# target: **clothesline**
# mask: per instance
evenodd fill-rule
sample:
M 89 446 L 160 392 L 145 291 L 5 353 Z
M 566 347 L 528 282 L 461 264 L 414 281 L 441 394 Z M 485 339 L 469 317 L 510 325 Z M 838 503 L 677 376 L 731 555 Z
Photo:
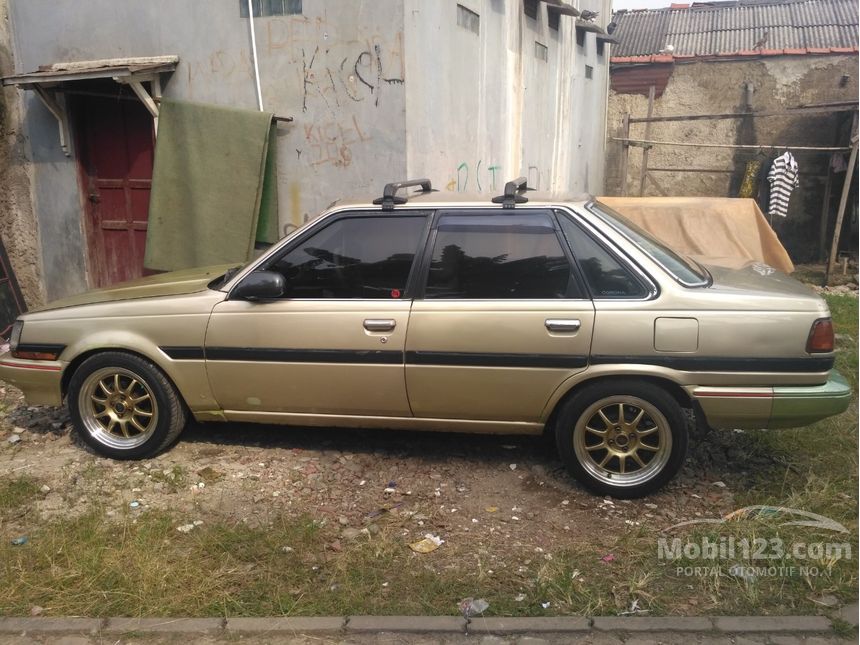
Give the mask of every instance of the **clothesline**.
M 666 146 L 689 147 L 719 148 L 736 149 L 765 150 L 784 150 L 806 152 L 846 152 L 851 149 L 848 147 L 830 147 L 808 146 L 776 145 L 736 144 L 703 143 L 689 142 L 682 142 L 634 139 L 629 139 L 621 137 L 613 137 L 614 141 L 626 142 L 629 145 L 641 147 L 661 145 Z

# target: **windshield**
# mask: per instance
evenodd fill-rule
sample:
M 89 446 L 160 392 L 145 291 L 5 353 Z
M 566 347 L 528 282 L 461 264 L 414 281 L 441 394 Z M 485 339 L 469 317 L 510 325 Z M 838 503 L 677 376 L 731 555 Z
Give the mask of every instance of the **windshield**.
M 659 264 L 680 283 L 690 287 L 705 286 L 709 284 L 709 276 L 705 270 L 691 260 L 684 258 L 619 213 L 599 202 L 593 202 L 588 205 L 589 210 L 601 219 L 624 235 Z

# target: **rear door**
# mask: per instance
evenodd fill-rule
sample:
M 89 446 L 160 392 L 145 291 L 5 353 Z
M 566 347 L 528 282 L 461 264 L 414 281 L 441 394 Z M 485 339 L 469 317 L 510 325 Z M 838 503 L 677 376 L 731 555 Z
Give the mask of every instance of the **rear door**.
M 229 299 L 215 306 L 206 334 L 206 361 L 211 387 L 219 404 L 236 418 L 266 419 L 265 414 L 289 414 L 381 416 L 410 416 L 404 377 L 404 348 L 411 300 L 406 289 L 415 258 L 427 237 L 428 213 L 412 211 L 384 214 L 378 211 L 355 211 L 334 215 L 295 241 L 263 268 L 283 273 L 287 288 L 283 298 L 262 302 Z
M 595 314 L 591 299 L 586 294 L 552 211 L 520 208 L 513 210 L 441 211 L 435 220 L 424 261 L 424 284 L 412 306 L 406 347 L 406 380 L 410 404 L 415 417 L 537 422 L 550 396 L 565 379 L 587 367 Z

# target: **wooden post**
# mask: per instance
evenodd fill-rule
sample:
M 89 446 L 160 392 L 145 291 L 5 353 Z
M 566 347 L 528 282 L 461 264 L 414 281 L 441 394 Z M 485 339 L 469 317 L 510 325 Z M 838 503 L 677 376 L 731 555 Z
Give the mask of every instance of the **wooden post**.
M 650 146 L 643 147 L 642 161 L 640 171 L 639 191 L 638 195 L 643 197 L 645 185 Z M 655 94 L 655 86 L 651 85 L 649 89 L 647 116 L 648 120 L 652 117 Z M 651 124 L 650 120 L 646 122 L 644 140 L 650 140 Z
M 819 261 L 826 261 L 826 240 L 827 226 L 829 218 L 829 209 L 831 198 L 831 193 L 833 174 L 831 165 L 828 160 L 828 172 L 825 185 L 823 202 L 821 214 L 819 237 Z
M 857 114 L 855 111 L 851 131 L 851 151 L 847 168 L 841 196 L 839 204 L 830 255 L 827 264 L 827 270 L 825 276 L 825 285 L 828 284 L 830 276 L 836 265 L 837 259 L 839 239 L 848 198 L 853 180 L 854 170 L 856 165 L 858 150 L 858 143 L 857 132 L 858 118 Z
M 818 258 L 819 262 L 826 262 L 827 258 L 826 251 L 826 237 L 829 219 L 830 206 L 832 193 L 832 187 L 834 174 L 832 168 L 831 160 L 828 159 L 825 187 L 820 225 L 819 238 L 819 251 Z M 834 146 L 838 146 L 840 142 L 840 133 L 845 120 L 846 114 L 842 113 L 835 113 L 836 123 L 834 130 L 834 135 L 832 142 Z
M 627 181 L 629 154 L 629 145 L 627 141 L 630 135 L 630 116 L 629 112 L 624 112 L 622 119 L 622 142 L 621 163 L 619 175 L 620 175 L 621 185 L 620 191 L 622 196 L 627 196 Z

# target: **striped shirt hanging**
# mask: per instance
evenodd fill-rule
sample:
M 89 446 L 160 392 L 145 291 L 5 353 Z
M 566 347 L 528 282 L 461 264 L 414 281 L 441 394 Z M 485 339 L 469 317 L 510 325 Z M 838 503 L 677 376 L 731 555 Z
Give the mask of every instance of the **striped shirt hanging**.
M 790 152 L 786 151 L 783 155 L 775 159 L 768 174 L 768 180 L 771 185 L 769 207 L 769 214 L 771 218 L 776 215 L 786 218 L 791 194 L 799 184 L 798 176 L 799 172 L 798 165 L 794 157 Z

